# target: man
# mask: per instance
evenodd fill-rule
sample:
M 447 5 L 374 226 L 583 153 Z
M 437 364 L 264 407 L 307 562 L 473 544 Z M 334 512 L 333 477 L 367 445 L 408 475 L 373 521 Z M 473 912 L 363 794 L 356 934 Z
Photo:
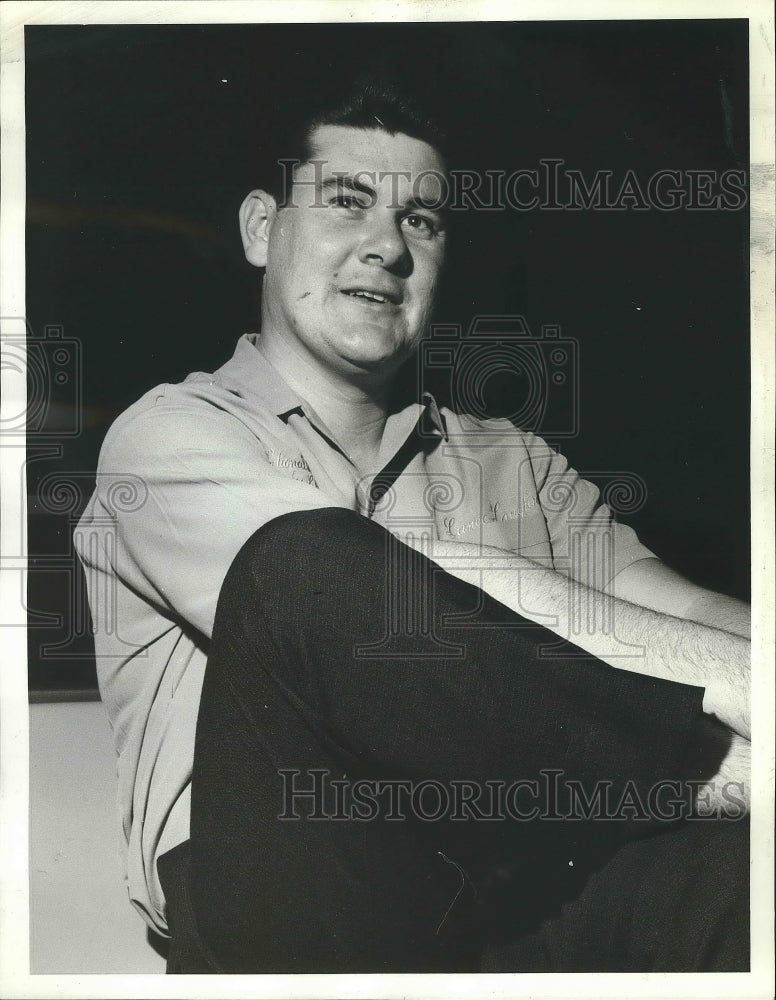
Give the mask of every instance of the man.
M 129 895 L 150 925 L 172 936 L 170 972 L 739 969 L 746 967 L 745 824 L 678 824 L 678 812 L 557 824 L 562 812 L 539 777 L 561 775 L 566 805 L 569 787 L 647 796 L 657 783 L 695 777 L 699 805 L 719 809 L 723 779 L 737 780 L 742 809 L 749 730 L 747 612 L 742 604 L 691 585 L 662 564 L 599 502 L 598 493 L 540 440 L 501 421 L 480 421 L 439 408 L 430 396 L 402 407 L 393 393 L 399 367 L 416 351 L 429 322 L 450 236 L 438 188 L 446 168 L 440 131 L 397 94 L 368 87 L 303 123 L 303 153 L 281 189 L 251 191 L 239 213 L 247 261 L 264 270 L 260 336 L 244 337 L 223 369 L 153 389 L 115 422 L 102 449 L 95 493 L 79 527 L 77 542 L 88 576 L 101 690 L 115 732 Z M 428 822 L 412 789 L 421 782 L 469 790 L 469 812 Z M 518 780 L 527 792 L 507 818 L 475 812 L 471 795 Z M 342 804 L 355 788 L 371 791 L 375 811 Z M 378 787 L 408 792 L 413 809 L 380 799 Z M 582 635 L 573 608 L 582 608 L 591 626 Z

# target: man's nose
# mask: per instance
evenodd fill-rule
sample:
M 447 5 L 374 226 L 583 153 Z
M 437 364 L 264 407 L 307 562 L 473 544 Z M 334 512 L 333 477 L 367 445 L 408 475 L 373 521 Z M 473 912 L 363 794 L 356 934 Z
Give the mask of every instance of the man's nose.
M 363 263 L 380 265 L 394 273 L 404 276 L 408 275 L 412 268 L 412 258 L 402 232 L 399 219 L 387 216 L 372 218 L 359 248 L 359 258 Z

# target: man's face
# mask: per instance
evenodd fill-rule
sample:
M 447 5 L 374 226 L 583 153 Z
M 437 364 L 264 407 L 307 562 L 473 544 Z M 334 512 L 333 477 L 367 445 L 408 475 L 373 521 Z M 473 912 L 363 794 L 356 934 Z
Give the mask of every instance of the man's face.
M 270 219 L 262 307 L 262 336 L 281 337 L 291 349 L 340 374 L 391 372 L 416 348 L 429 319 L 444 255 L 445 239 L 442 214 L 426 205 L 438 198 L 444 165 L 438 152 L 427 143 L 404 135 L 342 126 L 321 126 L 312 135 L 313 158 L 323 164 L 304 163 L 297 168 L 290 203 Z

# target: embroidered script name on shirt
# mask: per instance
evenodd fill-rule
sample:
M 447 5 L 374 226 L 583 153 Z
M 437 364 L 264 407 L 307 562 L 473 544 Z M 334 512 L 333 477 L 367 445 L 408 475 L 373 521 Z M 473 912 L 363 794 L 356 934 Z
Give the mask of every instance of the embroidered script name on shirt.
M 281 452 L 272 446 L 267 449 L 267 456 L 270 462 L 275 468 L 290 470 L 293 479 L 312 485 L 316 485 L 314 477 L 307 463 L 301 456 L 297 458 L 291 458 Z
M 479 517 L 465 522 L 459 526 L 455 523 L 457 519 L 453 516 L 444 517 L 443 522 L 446 532 L 450 535 L 458 537 L 473 530 L 479 526 L 500 521 L 514 520 L 522 516 L 528 511 L 538 505 L 538 497 L 532 496 L 521 499 L 518 505 L 508 510 L 502 510 L 502 502 L 498 500 L 490 503 L 488 510 Z

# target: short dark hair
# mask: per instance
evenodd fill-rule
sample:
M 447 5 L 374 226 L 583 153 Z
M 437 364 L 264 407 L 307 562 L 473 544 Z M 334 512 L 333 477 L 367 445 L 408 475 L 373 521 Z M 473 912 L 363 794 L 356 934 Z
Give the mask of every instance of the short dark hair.
M 276 156 L 270 167 L 270 179 L 264 184 L 282 206 L 288 201 L 294 173 L 288 167 L 288 161 L 307 162 L 315 155 L 311 143 L 313 133 L 322 126 L 333 125 L 384 131 L 391 135 L 402 133 L 432 145 L 444 159 L 447 147 L 447 136 L 437 117 L 414 96 L 403 90 L 396 82 L 383 79 L 360 78 L 348 89 L 337 94 L 325 94 L 299 101 L 297 107 L 288 108 L 278 126 L 273 144 Z

